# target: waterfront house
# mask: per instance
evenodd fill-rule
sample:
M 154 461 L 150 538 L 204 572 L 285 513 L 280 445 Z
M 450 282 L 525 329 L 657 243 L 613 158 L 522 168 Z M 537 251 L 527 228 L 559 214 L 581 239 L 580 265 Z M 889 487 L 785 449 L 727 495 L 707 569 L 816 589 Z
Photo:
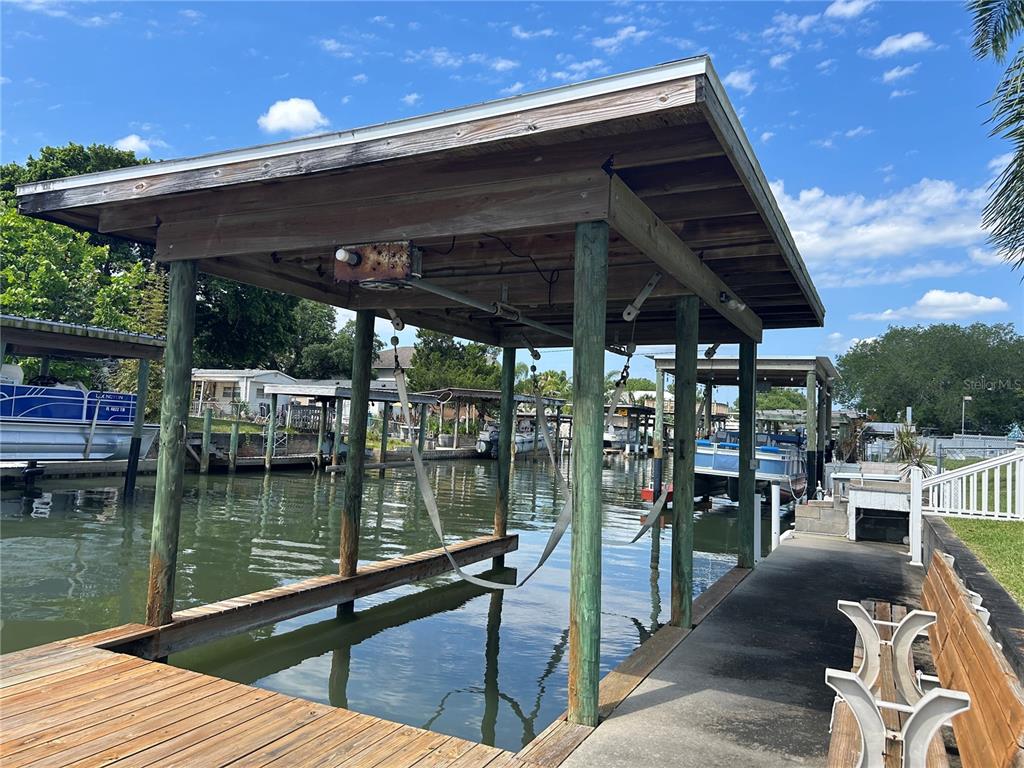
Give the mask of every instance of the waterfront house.
M 295 383 L 296 379 L 278 370 L 256 369 L 193 369 L 191 374 L 192 386 L 192 412 L 198 414 L 206 407 L 212 407 L 216 416 L 232 414 L 232 405 L 238 403 L 244 405 L 243 412 L 253 416 L 265 416 L 269 413 L 271 398 L 265 391 L 266 384 L 288 384 Z

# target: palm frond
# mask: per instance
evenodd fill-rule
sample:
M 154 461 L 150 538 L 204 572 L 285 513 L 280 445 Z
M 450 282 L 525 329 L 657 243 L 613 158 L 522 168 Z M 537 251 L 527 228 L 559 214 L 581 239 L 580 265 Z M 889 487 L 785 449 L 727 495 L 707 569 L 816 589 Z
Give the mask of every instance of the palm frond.
M 1013 147 L 1010 161 L 994 182 L 989 201 L 985 206 L 982 222 L 989 235 L 989 240 L 997 251 L 1003 253 L 1015 268 L 1024 266 L 1024 50 L 1019 50 L 1007 69 L 992 100 L 994 107 L 990 120 L 993 124 L 992 135 L 999 135 L 1010 141 Z
M 968 0 L 967 7 L 974 17 L 974 38 L 972 46 L 976 56 L 982 58 L 991 55 L 1000 61 L 1004 59 L 1014 37 L 1024 29 L 1024 0 Z

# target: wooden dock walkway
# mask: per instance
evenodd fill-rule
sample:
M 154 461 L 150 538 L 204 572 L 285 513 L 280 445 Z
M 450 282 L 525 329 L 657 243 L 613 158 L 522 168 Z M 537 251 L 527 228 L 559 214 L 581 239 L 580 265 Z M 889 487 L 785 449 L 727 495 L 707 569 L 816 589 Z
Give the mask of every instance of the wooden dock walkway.
M 449 571 L 450 564 L 440 548 L 364 566 L 352 577 L 328 575 L 176 612 L 171 623 L 159 627 L 131 624 L 0 656 L 0 764 L 6 766 L 152 765 L 171 766 L 359 766 L 363 768 L 511 768 L 532 765 L 508 752 L 468 741 L 207 676 L 152 661 L 188 647 Z M 516 536 L 482 536 L 449 548 L 461 566 L 509 553 L 519 544 Z
M 503 750 L 334 707 L 322 705 L 107 650 L 60 642 L 6 655 L 0 680 L 0 762 L 7 768 L 19 766 L 237 766 L 342 766 L 368 768 L 525 768 L 531 764 Z

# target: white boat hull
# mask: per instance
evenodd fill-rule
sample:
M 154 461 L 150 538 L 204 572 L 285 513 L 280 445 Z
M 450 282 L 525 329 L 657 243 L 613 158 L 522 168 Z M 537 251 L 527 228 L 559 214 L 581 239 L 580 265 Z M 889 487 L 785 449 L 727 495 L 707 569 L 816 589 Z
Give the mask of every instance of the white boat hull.
M 10 461 L 77 460 L 112 460 L 128 458 L 133 425 L 120 423 L 96 423 L 92 440 L 89 444 L 90 423 L 78 423 L 60 420 L 24 419 L 0 419 L 0 459 Z M 140 456 L 145 458 L 159 430 L 159 426 L 148 425 L 143 428 Z M 90 447 L 86 455 L 87 442 Z

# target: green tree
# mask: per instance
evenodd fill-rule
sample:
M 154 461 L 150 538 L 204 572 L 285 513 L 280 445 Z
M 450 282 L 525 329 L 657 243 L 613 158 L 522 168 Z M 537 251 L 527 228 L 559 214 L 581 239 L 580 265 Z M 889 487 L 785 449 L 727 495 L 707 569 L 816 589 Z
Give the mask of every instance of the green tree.
M 299 359 L 295 366 L 293 375 L 299 378 L 324 379 L 334 378 L 345 379 L 351 378 L 354 348 L 355 320 L 350 320 L 338 333 L 333 333 L 325 340 L 313 342 L 303 347 L 300 351 Z M 373 357 L 379 355 L 384 348 L 384 342 L 375 334 L 373 344 Z
M 335 329 L 336 311 L 334 307 L 306 299 L 300 299 L 293 310 L 295 332 L 287 356 L 287 361 L 284 365 L 284 370 L 291 375 L 303 378 L 330 378 L 335 374 L 315 375 L 299 371 L 309 369 L 309 363 L 303 364 L 304 352 L 315 346 L 320 347 L 324 345 L 330 346 L 335 344 L 337 333 Z M 349 359 L 351 356 L 351 339 L 353 332 L 350 328 L 348 332 L 349 344 Z M 349 362 L 346 376 L 350 375 L 351 363 Z M 318 371 L 321 367 L 313 366 Z
M 976 324 L 968 326 L 941 324 L 924 327 L 891 327 L 876 340 L 859 343 L 837 359 L 836 397 L 838 401 L 866 410 L 880 420 L 893 421 L 909 406 L 913 407 L 914 420 L 920 428 L 931 428 L 947 434 L 960 430 L 962 398 L 969 395 L 972 399 L 967 405 L 967 427 L 973 430 L 1005 435 L 1011 422 L 1024 420 L 1024 339 L 1011 324 Z
M 194 363 L 198 367 L 221 368 L 241 368 L 284 367 L 296 330 L 295 309 L 298 303 L 297 298 L 262 290 L 225 280 L 210 279 L 200 282 L 197 299 Z
M 415 391 L 457 387 L 494 390 L 499 388 L 501 367 L 496 361 L 497 348 L 475 342 L 459 343 L 449 335 L 419 328 L 408 375 L 410 387 Z
M 1017 50 L 1004 73 L 993 98 L 992 135 L 1000 135 L 1010 141 L 1012 149 L 1010 161 L 997 179 L 983 215 L 983 224 L 989 232 L 992 245 L 1017 267 L 1024 265 L 1024 47 Z M 977 58 L 991 57 L 1001 63 L 1005 61 L 1015 39 L 1024 29 L 1024 2 L 1020 0 L 969 0 L 968 6 L 974 17 L 974 33 L 973 48 Z
M 94 323 L 125 330 L 135 329 L 131 318 L 125 315 L 125 307 L 132 304 L 131 293 L 144 283 L 145 266 L 153 260 L 153 247 L 95 234 L 77 235 L 72 229 L 15 214 L 15 187 L 19 184 L 120 168 L 151 162 L 132 153 L 101 144 L 87 146 L 71 143 L 60 147 L 44 146 L 35 157 L 30 155 L 23 164 L 12 162 L 0 165 L 0 203 L 4 210 L 4 230 L 13 229 L 7 248 L 15 238 L 22 241 L 21 252 L 40 247 L 44 265 L 34 273 L 37 279 L 12 284 L 5 275 L 4 292 L 11 291 L 8 302 L 23 312 L 39 318 Z M 201 274 L 199 282 L 195 358 L 198 365 L 263 366 L 285 367 L 294 362 L 296 345 L 302 341 L 293 313 L 299 300 L 289 296 Z M 79 264 L 83 242 L 102 250 L 91 251 L 92 266 L 88 271 Z M 74 251 L 65 259 L 53 259 L 53 248 L 65 240 Z M 48 311 L 47 306 L 67 304 L 62 313 Z
M 792 388 L 772 388 L 766 391 L 757 391 L 756 396 L 756 409 L 761 410 L 806 410 L 806 393 Z M 738 398 L 734 406 L 738 408 Z

